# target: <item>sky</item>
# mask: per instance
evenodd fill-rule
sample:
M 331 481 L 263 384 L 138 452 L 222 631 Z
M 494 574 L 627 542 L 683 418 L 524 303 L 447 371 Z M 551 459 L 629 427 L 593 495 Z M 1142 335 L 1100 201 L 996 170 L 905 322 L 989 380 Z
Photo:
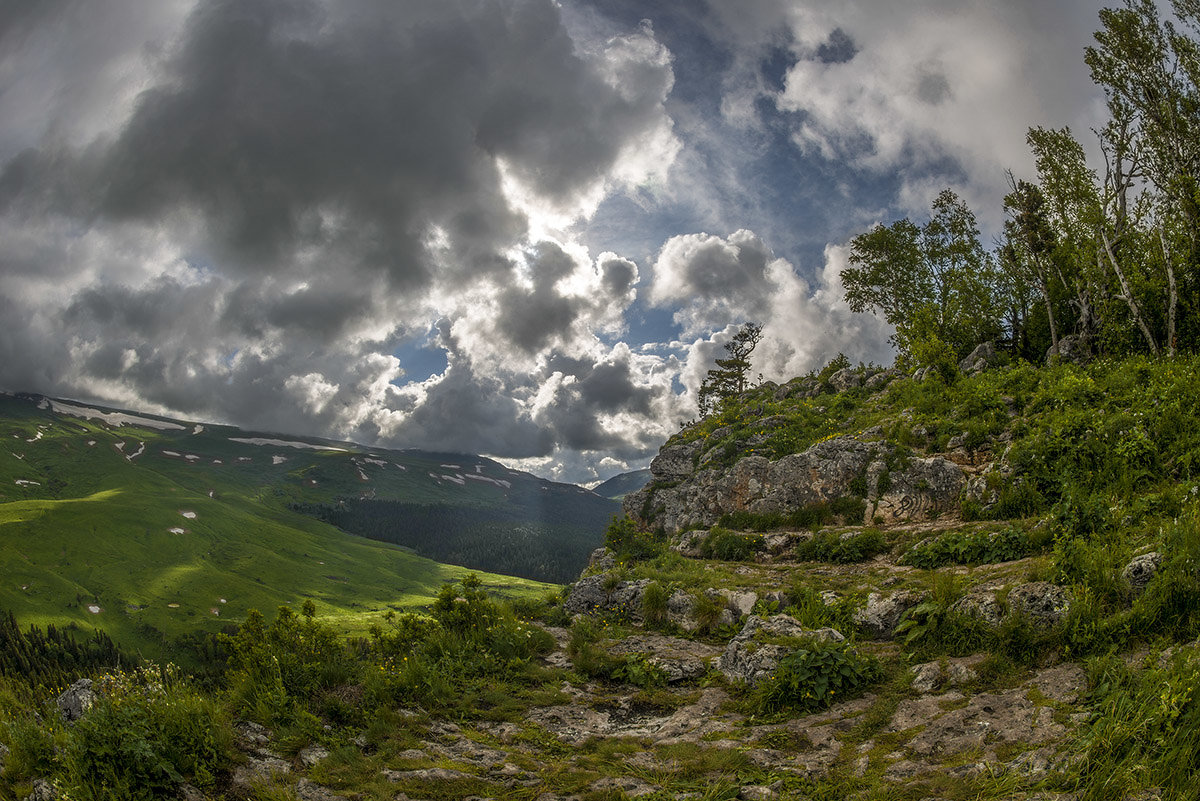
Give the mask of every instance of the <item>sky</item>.
M 667 437 L 696 415 L 696 390 L 724 344 L 745 321 L 764 325 L 754 371 L 778 382 L 820 367 L 841 352 L 855 362 L 891 363 L 890 330 L 874 317 L 850 313 L 839 285 L 850 239 L 876 223 L 925 214 L 938 190 L 952 188 L 976 210 L 986 242 L 1000 229 L 1006 170 L 1031 176 L 1025 133 L 1034 124 L 1085 132 L 1103 119 L 1103 100 L 1081 59 L 1104 3 L 1087 0 L 686 0 L 14 0 L 0 3 L 0 390 L 43 393 L 273 432 L 326 436 L 386 447 L 481 453 L 549 478 L 584 483 L 645 466 Z

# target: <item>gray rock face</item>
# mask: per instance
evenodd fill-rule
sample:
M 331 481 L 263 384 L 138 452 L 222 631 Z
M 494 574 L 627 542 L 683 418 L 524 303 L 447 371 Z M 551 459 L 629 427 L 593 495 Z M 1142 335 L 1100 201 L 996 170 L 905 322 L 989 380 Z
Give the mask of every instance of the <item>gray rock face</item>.
M 647 578 L 632 582 L 626 581 L 619 582 L 610 589 L 605 586 L 611 582 L 611 575 L 602 573 L 583 578 L 574 584 L 563 604 L 565 610 L 569 615 L 581 614 L 586 615 L 609 614 L 627 618 L 636 622 L 642 621 L 642 605 L 645 589 L 651 582 Z
M 958 366 L 961 373 L 978 373 L 997 365 L 998 358 L 994 345 L 989 341 L 976 346 L 968 356 L 961 360 Z
M 894 638 L 895 630 L 905 612 L 924 601 L 924 594 L 910 591 L 901 591 L 885 597 L 877 593 L 869 593 L 865 607 L 855 613 L 854 619 L 868 639 L 885 640 Z
M 700 443 L 695 442 L 666 447 L 653 459 L 650 465 L 651 473 L 654 479 L 669 481 L 682 479 L 690 476 L 694 469 L 694 459 L 700 449 Z
M 999 626 L 1003 617 L 1003 611 L 994 593 L 989 591 L 978 591 L 969 593 L 961 598 L 952 605 L 951 609 L 964 615 L 980 621 L 991 627 Z
M 601 547 L 594 550 L 590 555 L 588 565 L 585 572 L 602 572 L 612 569 L 616 564 L 615 555 L 606 547 Z
M 1059 339 L 1057 350 L 1052 346 L 1047 352 L 1046 359 L 1047 364 L 1052 363 L 1056 355 L 1064 362 L 1081 365 L 1088 363 L 1093 355 L 1090 338 L 1079 335 L 1068 335 Z
M 56 704 L 64 720 L 68 722 L 73 722 L 81 718 L 90 710 L 96 699 L 96 695 L 92 688 L 92 679 L 82 678 L 75 682 L 56 698 Z
M 807 631 L 798 620 L 787 615 L 779 614 L 766 619 L 754 616 L 750 617 L 739 634 L 732 639 L 717 663 L 717 667 L 729 680 L 753 684 L 771 675 L 777 668 L 780 661 L 797 649 L 777 644 L 759 642 L 755 635 L 760 632 L 778 637 L 805 637 L 835 642 L 844 640 L 843 634 L 831 628 Z
M 301 801 L 346 801 L 346 797 L 334 793 L 329 789 L 314 783 L 305 778 L 301 778 L 298 782 L 296 788 L 296 794 Z
M 878 497 L 878 490 L 892 446 L 875 438 L 842 436 L 816 444 L 801 453 L 785 456 L 773 462 L 756 454 L 741 458 L 732 467 L 699 469 L 682 479 L 674 472 L 676 485 L 668 487 L 649 486 L 624 498 L 624 514 L 653 527 L 661 527 L 670 535 L 689 528 L 710 528 L 724 514 L 741 511 L 760 514 L 785 513 L 816 502 L 829 501 L 852 494 L 851 485 L 864 474 L 868 480 L 869 516 L 881 516 L 885 523 L 925 520 L 956 511 L 966 480 L 962 467 L 940 457 L 910 459 L 904 470 L 890 474 L 886 491 Z M 667 464 L 682 464 L 675 446 L 664 450 L 660 456 L 672 452 Z
M 651 634 L 631 636 L 616 643 L 609 651 L 612 655 L 621 656 L 636 654 L 645 655 L 648 663 L 662 670 L 668 683 L 674 683 L 701 678 L 707 671 L 709 661 L 719 655 L 720 651 L 718 647 L 680 638 Z
M 894 368 L 888 368 L 872 375 L 865 380 L 864 387 L 871 392 L 876 392 L 886 387 L 901 374 L 900 371 Z
M 1158 552 L 1151 552 L 1136 557 L 1124 568 L 1122 575 L 1130 587 L 1135 596 L 1141 594 L 1153 578 L 1157 575 L 1162 563 L 1162 554 Z
M 1051 627 L 1060 623 L 1067 617 L 1072 601 L 1071 593 L 1066 589 L 1048 582 L 1031 582 L 1014 586 L 1010 591 L 1008 597 L 1008 604 L 1011 612 L 1025 615 L 1036 624 L 1047 627 Z
M 852 388 L 856 388 L 862 385 L 864 380 L 862 375 L 852 368 L 845 368 L 835 372 L 829 376 L 828 381 L 831 386 L 838 391 L 842 392 Z
M 957 464 L 941 457 L 936 457 L 912 459 L 904 471 L 892 474 L 890 486 L 877 500 L 874 515 L 882 518 L 885 524 L 907 521 L 927 520 L 957 510 L 966 479 L 965 473 Z

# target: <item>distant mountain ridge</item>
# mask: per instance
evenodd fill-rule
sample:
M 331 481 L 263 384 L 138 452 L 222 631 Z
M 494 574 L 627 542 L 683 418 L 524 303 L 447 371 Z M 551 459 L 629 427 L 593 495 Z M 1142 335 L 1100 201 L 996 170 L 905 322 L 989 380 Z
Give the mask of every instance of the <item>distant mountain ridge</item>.
M 115 637 L 143 642 L 190 627 L 210 628 L 253 607 L 265 611 L 312 598 L 327 615 L 347 615 L 427 604 L 443 581 L 457 579 L 470 569 L 561 583 L 577 576 L 619 505 L 577 486 L 551 482 L 475 455 L 375 448 L 320 438 L 252 431 L 37 395 L 0 394 L 0 576 L 0 609 L 11 609 L 21 622 L 98 624 Z M 485 575 L 487 586 L 519 592 L 538 591 L 535 582 Z M 419 559 L 412 552 L 460 567 Z
M 593 487 L 592 491 L 603 497 L 618 500 L 630 493 L 640 490 L 650 481 L 652 476 L 651 472 L 648 468 L 619 474 Z

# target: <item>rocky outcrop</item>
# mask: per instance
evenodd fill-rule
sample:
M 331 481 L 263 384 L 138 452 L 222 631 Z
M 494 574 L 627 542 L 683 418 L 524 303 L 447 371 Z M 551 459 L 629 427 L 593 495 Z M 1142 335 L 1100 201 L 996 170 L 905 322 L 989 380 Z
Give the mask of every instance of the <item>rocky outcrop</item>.
M 966 479 L 961 467 L 941 457 L 911 459 L 902 469 L 888 474 L 887 461 L 893 449 L 886 441 L 864 435 L 859 437 L 844 436 L 817 443 L 801 453 L 788 455 L 774 461 L 755 455 L 743 457 L 729 468 L 705 468 L 683 472 L 698 449 L 698 443 L 665 447 L 651 468 L 661 480 L 625 497 L 623 512 L 643 524 L 673 534 L 685 529 L 712 527 L 723 514 L 744 511 L 758 514 L 787 513 L 808 505 L 861 493 L 866 485 L 869 519 L 879 515 L 885 523 L 925 520 L 955 511 Z
M 1122 576 L 1128 584 L 1134 596 L 1140 595 L 1157 574 L 1162 565 L 1162 554 L 1158 552 L 1150 552 L 1136 557 L 1128 563 L 1122 572 Z
M 912 591 L 899 591 L 885 597 L 877 593 L 869 593 L 865 607 L 856 612 L 854 620 L 866 637 L 875 640 L 891 639 L 905 612 L 921 603 L 925 598 L 924 594 Z
M 585 577 L 574 584 L 563 603 L 564 610 L 570 615 L 601 615 L 606 614 L 639 622 L 643 619 L 642 606 L 645 589 L 651 582 L 647 579 L 635 581 L 615 581 L 610 573 L 602 573 Z
M 80 719 L 91 709 L 96 699 L 96 694 L 92 688 L 93 684 L 91 679 L 81 678 L 75 682 L 56 698 L 56 705 L 62 717 L 66 722 L 70 723 Z
M 755 616 L 749 618 L 740 633 L 731 640 L 717 663 L 718 669 L 731 681 L 754 684 L 773 674 L 778 667 L 780 661 L 796 650 L 796 646 L 790 646 L 764 641 L 763 638 L 805 638 L 836 642 L 844 641 L 844 636 L 833 628 L 807 630 L 793 617 L 782 614 L 765 619 Z
M 985 342 L 975 347 L 970 354 L 959 362 L 958 368 L 961 373 L 973 374 L 997 366 L 998 362 L 998 355 L 992 342 Z
M 1093 355 L 1091 341 L 1088 337 L 1080 335 L 1068 335 L 1059 339 L 1056 349 L 1053 345 L 1048 350 L 1046 356 L 1046 364 L 1052 364 L 1057 356 L 1059 360 L 1071 364 L 1082 365 L 1088 363 Z
M 1048 582 L 1030 582 L 1014 586 L 1010 591 L 1007 599 L 1010 612 L 1024 615 L 1036 624 L 1047 628 L 1057 625 L 1065 620 L 1071 606 L 1072 598 L 1070 590 Z
M 680 638 L 654 634 L 634 635 L 619 641 L 607 650 L 614 656 L 640 655 L 647 663 L 661 670 L 668 683 L 676 683 L 700 678 L 708 671 L 708 662 L 720 654 L 719 647 Z

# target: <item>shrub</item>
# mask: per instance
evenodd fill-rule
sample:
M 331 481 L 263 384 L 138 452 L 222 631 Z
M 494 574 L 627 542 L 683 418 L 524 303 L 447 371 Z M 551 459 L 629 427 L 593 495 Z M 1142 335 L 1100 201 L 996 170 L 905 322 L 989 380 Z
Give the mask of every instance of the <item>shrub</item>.
M 811 640 L 781 660 L 775 673 L 755 687 L 751 697 L 752 706 L 760 713 L 773 713 L 788 709 L 810 711 L 826 708 L 834 702 L 854 698 L 881 677 L 881 671 L 877 660 L 845 644 Z
M 951 564 L 979 565 L 1008 561 L 1025 557 L 1035 550 L 1027 535 L 1016 527 L 997 532 L 982 531 L 962 532 L 951 532 L 916 544 L 902 556 L 901 563 L 924 569 L 933 569 Z
M 130 672 L 118 672 L 98 681 L 96 700 L 90 712 L 72 726 L 62 753 L 63 784 L 70 797 L 90 801 L 106 801 L 117 798 L 141 801 L 174 796 L 180 783 L 187 782 L 202 788 L 213 787 L 219 774 L 229 765 L 232 746 L 232 727 L 227 715 L 212 701 L 204 698 L 184 683 L 170 666 L 162 670 L 149 666 Z
M 644 588 L 642 610 L 644 625 L 648 628 L 656 628 L 666 624 L 669 595 L 666 589 L 658 581 L 653 581 Z
M 820 532 L 797 546 L 796 553 L 799 559 L 807 561 L 820 561 L 840 563 L 853 563 L 867 560 L 886 550 L 887 545 L 882 533 L 876 528 L 868 528 L 849 536 L 844 537 L 835 531 Z
M 664 543 L 651 532 L 639 529 L 636 523 L 628 517 L 618 519 L 615 515 L 605 531 L 605 546 L 616 554 L 618 559 L 629 560 L 643 560 L 652 558 L 662 552 Z
M 951 609 L 953 605 L 962 595 L 962 587 L 957 576 L 948 573 L 937 575 L 930 598 L 905 613 L 896 629 L 896 635 L 906 650 L 923 658 L 943 653 L 953 656 L 962 656 L 978 650 L 986 641 L 987 633 L 982 622 Z
M 763 536 L 754 534 L 740 534 L 716 525 L 709 533 L 700 544 L 700 555 L 705 558 L 713 558 L 728 561 L 746 561 L 752 558 L 756 552 L 763 548 Z

